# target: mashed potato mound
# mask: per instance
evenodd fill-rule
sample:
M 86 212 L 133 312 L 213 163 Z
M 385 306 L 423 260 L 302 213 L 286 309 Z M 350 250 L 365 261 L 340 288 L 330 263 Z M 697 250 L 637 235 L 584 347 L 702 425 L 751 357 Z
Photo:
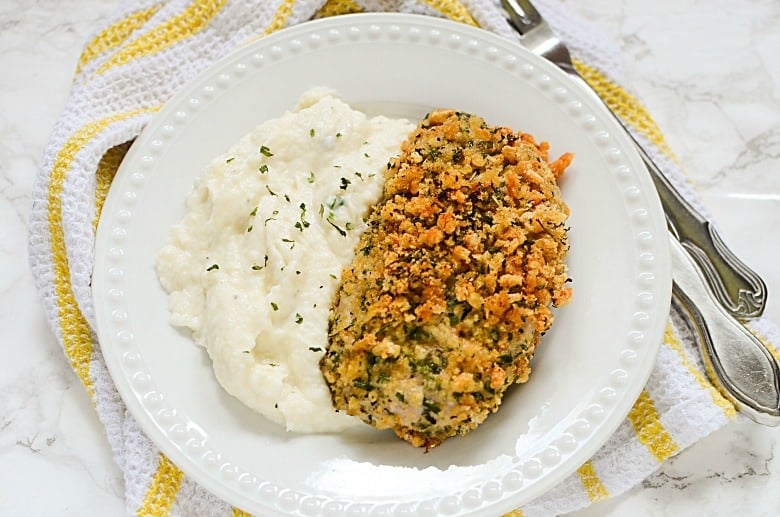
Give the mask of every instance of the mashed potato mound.
M 399 151 L 399 144 L 414 127 L 410 122 L 382 117 L 368 118 L 321 88 L 306 93 L 293 111 L 263 123 L 210 165 L 188 198 L 185 218 L 171 230 L 169 240 L 158 256 L 157 268 L 160 281 L 169 294 L 170 320 L 174 326 L 189 328 L 196 343 L 206 348 L 212 360 L 215 374 L 224 389 L 252 409 L 295 432 L 328 432 L 363 425 L 359 419 L 333 410 L 330 393 L 317 366 L 327 347 L 328 312 L 343 268 L 350 263 L 371 206 L 380 199 L 387 161 Z

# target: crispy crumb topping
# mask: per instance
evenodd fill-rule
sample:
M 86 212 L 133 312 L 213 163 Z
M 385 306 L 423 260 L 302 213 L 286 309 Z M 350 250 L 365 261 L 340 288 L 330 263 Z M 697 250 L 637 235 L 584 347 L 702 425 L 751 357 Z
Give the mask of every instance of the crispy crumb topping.
M 389 162 L 383 196 L 369 217 L 369 226 L 357 246 L 355 260 L 344 272 L 329 320 L 329 348 L 320 365 L 336 407 L 380 429 L 389 428 L 415 446 L 434 447 L 450 436 L 468 433 L 498 408 L 508 385 L 528 381 L 531 359 L 540 337 L 554 321 L 551 306 L 563 306 L 571 296 L 564 259 L 568 248 L 566 220 L 569 212 L 556 183 L 573 158 L 569 153 L 549 163 L 547 144 L 505 127 L 489 127 L 481 117 L 443 109 L 429 114 L 402 145 L 400 157 Z

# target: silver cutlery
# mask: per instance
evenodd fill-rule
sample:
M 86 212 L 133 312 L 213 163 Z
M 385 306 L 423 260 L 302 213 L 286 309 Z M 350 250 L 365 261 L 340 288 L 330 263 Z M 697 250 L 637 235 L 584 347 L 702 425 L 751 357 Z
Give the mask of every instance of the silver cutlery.
M 699 346 L 708 375 L 718 389 L 741 412 L 757 423 L 772 426 L 780 425 L 780 372 L 777 362 L 762 343 L 743 325 L 726 312 L 720 304 L 716 303 L 700 269 L 677 239 L 670 234 L 670 246 L 673 275 L 673 297 L 676 304 L 684 311 L 697 334 Z
M 634 143 L 654 182 L 666 214 L 670 230 L 695 260 L 704 273 L 705 279 L 712 289 L 713 294 L 726 310 L 736 318 L 745 321 L 759 317 L 764 312 L 767 296 L 767 288 L 761 277 L 740 260 L 726 245 L 716 230 L 676 189 L 635 138 L 621 119 L 615 115 L 615 119 L 621 124 Z M 602 101 L 575 69 L 567 47 L 560 41 L 540 14 L 528 0 L 501 0 L 512 26 L 519 32 L 522 45 L 534 53 L 547 59 L 564 71 L 581 86 L 596 98 Z
M 740 321 L 759 317 L 764 310 L 767 293 L 766 286 L 762 279 L 731 252 L 708 221 L 691 206 L 664 175 L 619 117 L 613 114 L 634 143 L 653 180 L 664 208 L 669 228 L 673 278 L 673 298 L 690 322 L 697 336 L 706 370 L 712 382 L 741 412 L 758 423 L 773 426 L 780 425 L 780 370 L 778 363 L 764 345 Z M 564 71 L 587 92 L 602 101 L 575 69 L 567 48 L 555 35 L 547 23 L 528 0 L 501 0 L 511 23 L 520 34 L 520 42 L 533 53 L 549 60 Z

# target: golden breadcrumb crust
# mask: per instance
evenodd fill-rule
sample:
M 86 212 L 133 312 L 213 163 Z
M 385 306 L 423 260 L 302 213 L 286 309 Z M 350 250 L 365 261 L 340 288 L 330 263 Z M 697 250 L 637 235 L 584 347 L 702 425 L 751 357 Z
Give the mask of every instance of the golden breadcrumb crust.
M 389 163 L 382 199 L 372 211 L 351 265 L 344 270 L 329 321 L 329 350 L 319 363 L 336 407 L 380 429 L 390 429 L 413 445 L 432 448 L 450 436 L 466 434 L 498 409 L 507 386 L 529 380 L 529 364 L 541 336 L 554 321 L 550 307 L 564 305 L 571 296 L 564 259 L 568 248 L 566 220 L 569 213 L 556 182 L 573 158 L 569 153 L 548 164 L 548 145 L 505 127 L 490 127 L 479 117 L 446 109 L 429 114 L 402 145 L 399 158 Z

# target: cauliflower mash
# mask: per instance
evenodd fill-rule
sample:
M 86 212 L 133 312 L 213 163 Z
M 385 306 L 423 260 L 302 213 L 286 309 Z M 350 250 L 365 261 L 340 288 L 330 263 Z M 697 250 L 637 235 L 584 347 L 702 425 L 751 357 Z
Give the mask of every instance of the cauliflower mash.
M 364 425 L 359 419 L 333 410 L 331 395 L 318 366 L 327 346 L 328 314 L 343 266 L 350 264 L 370 207 L 380 199 L 388 160 L 399 152 L 399 144 L 415 126 L 406 121 L 382 117 L 368 118 L 324 90 L 316 89 L 305 94 L 293 111 L 263 123 L 224 154 L 213 161 L 188 198 L 185 218 L 171 230 L 168 242 L 158 255 L 157 270 L 162 285 L 168 291 L 172 325 L 191 329 L 194 342 L 206 348 L 212 360 L 215 375 L 225 390 L 259 413 L 295 432 L 326 432 Z

